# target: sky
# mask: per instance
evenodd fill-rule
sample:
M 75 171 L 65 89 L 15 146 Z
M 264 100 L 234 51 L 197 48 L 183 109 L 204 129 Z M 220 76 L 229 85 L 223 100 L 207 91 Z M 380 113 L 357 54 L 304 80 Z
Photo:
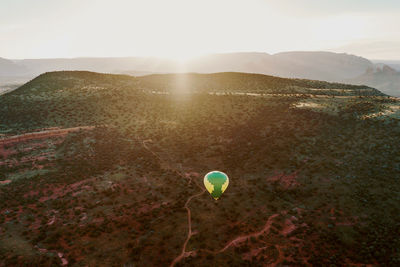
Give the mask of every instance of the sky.
M 372 59 L 400 59 L 400 0 L 207 0 L 28 0 L 0 0 L 0 57 L 13 59 L 32 58 L 97 57 L 150 56 L 183 59 L 211 53 L 246 52 L 266 52 L 272 54 L 285 51 L 308 51 L 321 50 L 350 53 Z

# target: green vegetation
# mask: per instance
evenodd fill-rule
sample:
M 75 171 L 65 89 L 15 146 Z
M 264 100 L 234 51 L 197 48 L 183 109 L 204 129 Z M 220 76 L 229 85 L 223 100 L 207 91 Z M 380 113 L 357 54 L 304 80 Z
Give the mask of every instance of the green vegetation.
M 187 235 L 187 212 L 184 206 L 189 197 L 201 192 L 196 184 L 202 185 L 204 174 L 218 168 L 230 177 L 229 187 L 216 203 L 209 194 L 203 194 L 190 201 L 192 229 L 195 233 L 188 242 L 186 251 L 197 252 L 179 261 L 177 266 L 256 266 L 275 263 L 286 265 L 337 265 L 368 264 L 395 266 L 400 264 L 399 209 L 400 185 L 398 181 L 400 170 L 400 122 L 397 117 L 369 116 L 400 104 L 398 100 L 388 98 L 371 88 L 239 73 L 170 75 L 152 75 L 139 78 L 83 72 L 57 72 L 42 75 L 13 92 L 0 97 L 0 111 L 1 131 L 16 134 L 41 128 L 54 127 L 97 126 L 93 129 L 71 133 L 65 138 L 52 138 L 32 151 L 27 149 L 33 142 L 23 142 L 5 147 L 4 151 L 15 150 L 12 155 L 0 157 L 0 163 L 13 159 L 20 164 L 0 165 L 1 179 L 19 178 L 7 185 L 0 185 L 0 265 L 20 265 L 31 263 L 50 266 L 63 263 L 56 253 L 61 251 L 71 265 L 132 265 L 167 266 L 180 254 Z M 51 155 L 37 163 L 44 166 L 36 175 L 23 176 L 18 173 L 35 170 L 35 166 L 20 161 L 23 157 L 40 155 L 43 150 Z M 252 233 L 259 234 L 222 250 L 232 239 Z M 236 93 L 255 93 L 260 95 L 245 95 Z M 175 94 L 184 90 L 191 94 Z
M 113 122 L 125 114 L 119 114 L 130 105 L 128 112 L 144 112 L 143 104 L 157 96 L 149 96 L 150 92 L 187 93 L 223 93 L 227 94 L 238 93 L 279 94 L 314 94 L 330 96 L 356 95 L 365 96 L 384 96 L 375 89 L 367 87 L 298 79 L 287 79 L 257 74 L 229 73 L 207 74 L 187 74 L 153 75 L 136 78 L 124 75 L 111 75 L 86 72 L 56 72 L 43 74 L 12 92 L 0 97 L 0 133 L 5 132 L 9 133 L 11 128 L 14 132 L 36 129 L 42 127 L 68 127 L 84 125 L 100 125 Z

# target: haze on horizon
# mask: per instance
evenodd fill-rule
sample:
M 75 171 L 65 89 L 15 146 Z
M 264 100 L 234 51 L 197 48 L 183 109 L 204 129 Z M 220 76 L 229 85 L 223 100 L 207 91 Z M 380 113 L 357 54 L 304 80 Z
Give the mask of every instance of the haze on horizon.
M 252 51 L 272 53 L 297 50 L 310 51 L 321 50 L 354 54 L 371 59 L 400 59 L 400 15 L 400 1 L 392 0 L 353 0 L 349 1 L 305 0 L 295 2 L 288 0 L 275 1 L 269 0 L 205 0 L 201 1 L 181 0 L 158 1 L 118 0 L 111 1 L 103 0 L 59 0 L 2 0 L 0 4 L 0 57 L 15 59 L 33 58 L 92 57 L 153 56 L 184 59 L 204 54 Z

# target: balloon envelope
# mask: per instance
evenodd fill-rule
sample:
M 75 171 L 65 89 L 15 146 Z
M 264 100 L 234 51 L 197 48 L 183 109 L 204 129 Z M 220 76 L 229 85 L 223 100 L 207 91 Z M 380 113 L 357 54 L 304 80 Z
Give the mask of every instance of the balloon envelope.
M 224 173 L 219 171 L 214 171 L 207 173 L 204 177 L 204 184 L 207 190 L 216 201 L 220 196 L 221 196 L 228 186 L 229 184 L 229 180 L 228 176 Z

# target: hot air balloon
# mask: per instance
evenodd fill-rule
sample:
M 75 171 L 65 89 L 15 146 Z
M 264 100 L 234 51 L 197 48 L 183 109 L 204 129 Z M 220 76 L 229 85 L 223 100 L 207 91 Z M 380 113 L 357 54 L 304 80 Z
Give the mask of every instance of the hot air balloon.
M 219 171 L 214 171 L 207 173 L 204 177 L 204 184 L 207 190 L 215 200 L 219 200 L 218 199 L 223 193 L 225 191 L 229 184 L 229 180 L 228 176 L 224 173 Z

